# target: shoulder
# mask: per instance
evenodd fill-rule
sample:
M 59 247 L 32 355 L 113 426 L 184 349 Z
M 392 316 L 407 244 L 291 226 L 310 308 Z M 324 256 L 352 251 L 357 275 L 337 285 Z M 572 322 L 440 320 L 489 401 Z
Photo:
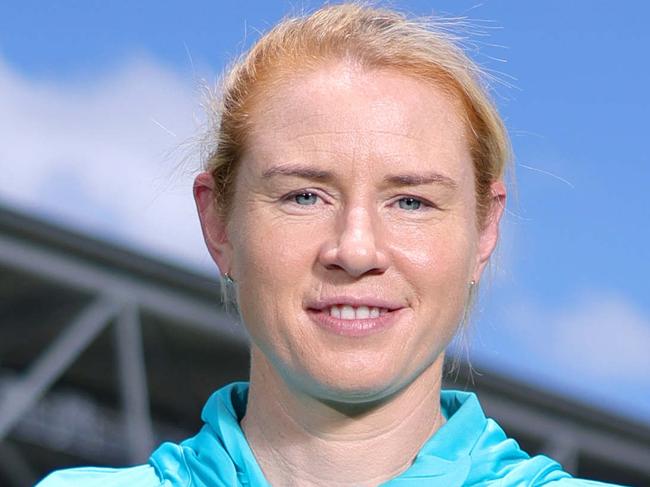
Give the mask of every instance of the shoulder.
M 116 469 L 116 468 L 85 467 L 68 469 L 56 471 L 46 477 L 35 486 L 37 487 L 69 487 L 73 486 L 86 487 L 166 487 L 171 484 L 167 482 L 162 482 L 151 465 L 141 465 L 133 467 Z
M 493 485 L 501 487 L 519 486 L 540 487 L 600 487 L 616 485 L 571 477 L 558 462 L 544 455 L 529 456 L 525 451 L 521 450 L 517 442 L 507 436 L 494 420 L 487 418 L 484 424 L 484 429 L 471 450 L 472 468 L 466 484 L 480 486 Z
M 565 478 L 560 480 L 549 482 L 542 484 L 545 487 L 623 487 L 616 484 L 606 483 L 595 481 L 583 479 L 575 478 Z

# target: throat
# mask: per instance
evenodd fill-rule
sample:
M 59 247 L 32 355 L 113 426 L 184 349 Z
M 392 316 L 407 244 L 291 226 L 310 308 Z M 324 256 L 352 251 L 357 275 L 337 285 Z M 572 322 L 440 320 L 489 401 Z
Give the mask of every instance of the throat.
M 365 411 L 357 405 L 354 411 L 342 411 L 325 402 L 291 390 L 270 366 L 262 366 L 253 359 L 247 412 L 241 423 L 246 438 L 266 478 L 272 485 L 301 486 L 375 486 L 396 477 L 409 468 L 423 445 L 445 422 L 440 410 L 440 380 L 431 381 L 426 372 L 394 397 Z

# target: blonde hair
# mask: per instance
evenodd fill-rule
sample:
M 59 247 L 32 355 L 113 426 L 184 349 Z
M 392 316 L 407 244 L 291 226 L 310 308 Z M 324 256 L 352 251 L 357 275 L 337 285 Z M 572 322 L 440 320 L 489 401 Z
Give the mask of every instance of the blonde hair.
M 313 71 L 332 61 L 352 61 L 363 69 L 390 69 L 432 84 L 459 102 L 465 119 L 474 167 L 478 226 L 484 226 L 493 200 L 490 185 L 503 177 L 505 168 L 510 157 L 510 144 L 504 125 L 489 95 L 484 73 L 465 53 L 445 28 L 436 26 L 435 21 L 411 19 L 395 11 L 354 2 L 326 6 L 308 15 L 286 18 L 261 37 L 248 52 L 232 66 L 223 78 L 221 89 L 211 94 L 208 104 L 210 126 L 206 138 L 205 169 L 213 175 L 215 189 L 215 203 L 223 218 L 227 219 L 230 213 L 238 164 L 245 149 L 253 120 L 252 111 L 282 81 L 305 72 Z

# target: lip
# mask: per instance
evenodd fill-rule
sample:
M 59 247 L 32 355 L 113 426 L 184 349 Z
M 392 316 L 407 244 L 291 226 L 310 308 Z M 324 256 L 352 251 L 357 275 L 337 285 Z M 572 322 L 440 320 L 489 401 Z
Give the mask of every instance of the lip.
M 366 306 L 369 308 L 373 307 L 382 308 L 388 310 L 389 312 L 396 311 L 404 307 L 405 306 L 395 301 L 387 300 L 373 296 L 356 296 L 340 295 L 338 296 L 333 296 L 312 301 L 307 303 L 305 307 L 308 310 L 323 311 L 333 306 L 350 305 L 354 307 Z
M 336 335 L 348 337 L 365 337 L 383 332 L 396 324 L 404 308 L 390 310 L 376 318 L 359 319 L 347 320 L 333 317 L 329 313 L 327 309 L 317 309 L 311 308 L 306 310 L 307 315 L 318 327 Z

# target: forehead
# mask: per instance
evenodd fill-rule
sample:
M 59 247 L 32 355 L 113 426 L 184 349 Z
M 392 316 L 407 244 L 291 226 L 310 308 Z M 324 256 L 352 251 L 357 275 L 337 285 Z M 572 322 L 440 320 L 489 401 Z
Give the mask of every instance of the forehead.
M 436 86 L 392 70 L 366 70 L 350 63 L 342 62 L 324 66 L 317 70 L 277 81 L 258 101 L 251 113 L 252 129 L 249 136 L 246 152 L 253 156 L 256 165 L 265 165 L 308 157 L 328 161 L 333 164 L 337 161 L 372 164 L 375 169 L 381 161 L 391 164 L 413 162 L 421 165 L 428 161 L 446 162 L 452 172 L 459 173 L 466 169 L 469 156 L 469 145 L 460 102 Z

